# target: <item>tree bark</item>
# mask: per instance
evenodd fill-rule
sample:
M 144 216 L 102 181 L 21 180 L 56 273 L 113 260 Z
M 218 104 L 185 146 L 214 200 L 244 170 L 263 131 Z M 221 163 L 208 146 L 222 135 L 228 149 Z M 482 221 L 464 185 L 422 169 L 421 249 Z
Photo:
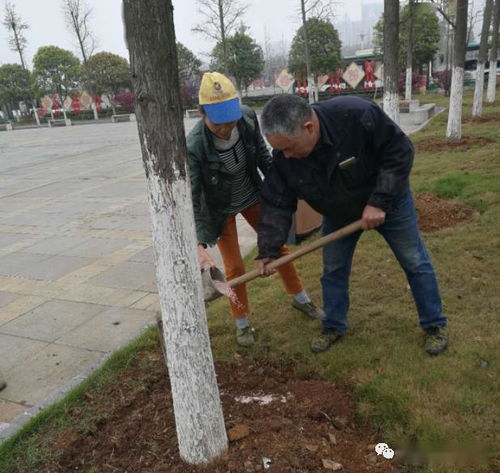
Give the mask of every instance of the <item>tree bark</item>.
M 491 103 L 495 102 L 496 94 L 497 71 L 498 51 L 498 43 L 500 15 L 500 0 L 495 0 L 493 11 L 493 26 L 491 44 L 489 64 L 489 68 L 487 92 L 487 102 Z
M 223 64 L 224 62 L 223 68 L 223 72 L 227 74 L 228 70 L 228 66 L 227 47 L 225 31 L 224 17 L 223 6 L 223 0 L 218 0 L 219 18 L 221 34 L 221 38 L 223 50 Z
M 482 111 L 484 88 L 484 73 L 488 52 L 488 46 L 489 32 L 491 20 L 493 0 L 486 0 L 482 26 L 476 73 L 475 87 L 472 111 L 472 116 L 481 116 Z
M 305 54 L 306 70 L 307 81 L 309 86 L 309 92 L 308 96 L 310 104 L 315 102 L 315 82 L 311 74 L 310 61 L 309 42 L 307 29 L 305 4 L 305 0 L 301 0 L 301 5 L 302 23 L 304 39 Z
M 17 31 L 18 30 L 14 27 L 13 26 L 13 30 L 16 46 L 17 50 L 20 57 L 21 64 L 24 70 L 26 68 L 23 55 L 23 49 L 21 46 Z
M 457 140 L 461 139 L 461 123 L 462 113 L 463 91 L 464 68 L 466 49 L 467 25 L 467 18 L 468 0 L 456 0 L 456 22 L 454 48 L 454 58 L 451 87 L 447 128 L 446 135 L 447 139 Z
M 413 0 L 409 0 L 408 7 L 408 35 L 407 56 L 406 67 L 405 90 L 405 100 L 410 101 L 412 97 L 412 74 L 413 52 L 413 30 L 415 7 Z
M 384 33 L 383 42 L 384 54 L 383 58 L 384 66 L 384 92 L 383 105 L 385 113 L 396 123 L 399 123 L 399 97 L 398 84 L 399 68 L 398 64 L 399 46 L 399 0 L 384 0 Z
M 136 103 L 137 121 L 144 165 L 147 178 L 157 279 L 169 372 L 180 455 L 187 462 L 197 464 L 206 462 L 222 454 L 227 448 L 227 439 L 209 339 L 199 265 L 196 250 L 197 243 L 186 160 L 187 156 L 180 99 L 176 45 L 171 0 L 124 0 L 124 18 Z

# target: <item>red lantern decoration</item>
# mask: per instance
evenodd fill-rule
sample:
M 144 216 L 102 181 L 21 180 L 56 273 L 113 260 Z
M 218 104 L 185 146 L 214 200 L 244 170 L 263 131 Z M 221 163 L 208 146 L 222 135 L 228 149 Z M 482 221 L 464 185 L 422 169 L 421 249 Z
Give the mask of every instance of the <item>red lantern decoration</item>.
M 376 88 L 375 81 L 375 75 L 374 77 L 375 69 L 375 64 L 373 60 L 367 60 L 364 64 L 365 77 L 364 80 L 364 86 L 365 90 L 371 90 Z

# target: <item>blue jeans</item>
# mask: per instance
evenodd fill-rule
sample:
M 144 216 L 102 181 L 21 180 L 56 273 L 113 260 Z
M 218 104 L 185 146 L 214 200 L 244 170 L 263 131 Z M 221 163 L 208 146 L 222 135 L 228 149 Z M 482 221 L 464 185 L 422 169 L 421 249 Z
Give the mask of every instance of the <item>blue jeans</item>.
M 416 215 L 411 193 L 410 192 L 398 202 L 395 210 L 388 212 L 384 223 L 376 229 L 386 240 L 406 274 L 416 305 L 419 317 L 420 325 L 423 329 L 435 326 L 446 326 L 447 320 L 442 314 L 442 305 L 434 269 L 418 230 Z M 325 317 L 323 324 L 325 330 L 335 329 L 343 335 L 348 327 L 347 314 L 349 307 L 349 280 L 354 250 L 362 233 L 361 231 L 326 245 L 323 250 L 323 275 L 321 279 Z M 326 216 L 323 222 L 323 235 L 327 234 L 339 228 Z

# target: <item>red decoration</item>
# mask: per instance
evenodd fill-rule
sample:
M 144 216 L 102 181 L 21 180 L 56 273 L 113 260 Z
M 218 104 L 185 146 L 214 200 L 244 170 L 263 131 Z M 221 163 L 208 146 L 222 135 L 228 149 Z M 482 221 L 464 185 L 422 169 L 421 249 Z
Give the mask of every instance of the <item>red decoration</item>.
M 337 68 L 336 72 L 331 72 L 329 75 L 329 80 L 330 86 L 328 90 L 329 90 L 329 94 L 332 95 L 336 93 L 341 93 L 341 86 L 342 70 Z
M 102 106 L 101 95 L 94 95 L 93 98 L 95 105 L 96 103 L 96 108 L 98 112 L 101 111 L 102 111 Z
M 74 95 L 72 98 L 72 100 L 71 107 L 73 112 L 77 114 L 80 113 L 81 110 L 81 106 L 80 99 L 78 96 Z
M 376 88 L 374 72 L 375 72 L 375 63 L 371 60 L 367 60 L 364 64 L 365 77 L 364 80 L 364 88 L 367 90 L 375 89 Z

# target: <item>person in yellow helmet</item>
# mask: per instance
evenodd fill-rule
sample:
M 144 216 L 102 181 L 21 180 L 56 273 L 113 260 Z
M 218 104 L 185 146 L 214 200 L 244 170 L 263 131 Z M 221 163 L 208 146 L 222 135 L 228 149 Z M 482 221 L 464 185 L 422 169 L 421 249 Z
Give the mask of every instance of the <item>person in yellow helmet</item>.
M 197 236 L 199 260 L 202 267 L 215 264 L 206 250 L 207 246 L 217 245 L 223 259 L 226 278 L 230 280 L 243 274 L 245 269 L 239 246 L 236 222 L 236 215 L 241 214 L 255 230 L 260 216 L 259 190 L 262 180 L 260 173 L 266 174 L 272 163 L 272 158 L 261 134 L 256 114 L 251 108 L 241 105 L 234 84 L 225 76 L 217 71 L 203 74 L 199 92 L 199 107 L 201 118 L 187 137 L 188 159 Z M 292 297 L 292 306 L 312 318 L 323 318 L 323 312 L 316 307 L 304 290 L 294 264 L 290 263 L 278 269 L 286 290 Z M 245 284 L 234 288 L 239 302 L 230 301 L 231 312 L 236 322 L 236 342 L 242 346 L 250 346 L 255 342 L 249 319 L 250 310 Z M 281 255 L 287 254 L 289 250 L 284 245 L 281 249 Z

